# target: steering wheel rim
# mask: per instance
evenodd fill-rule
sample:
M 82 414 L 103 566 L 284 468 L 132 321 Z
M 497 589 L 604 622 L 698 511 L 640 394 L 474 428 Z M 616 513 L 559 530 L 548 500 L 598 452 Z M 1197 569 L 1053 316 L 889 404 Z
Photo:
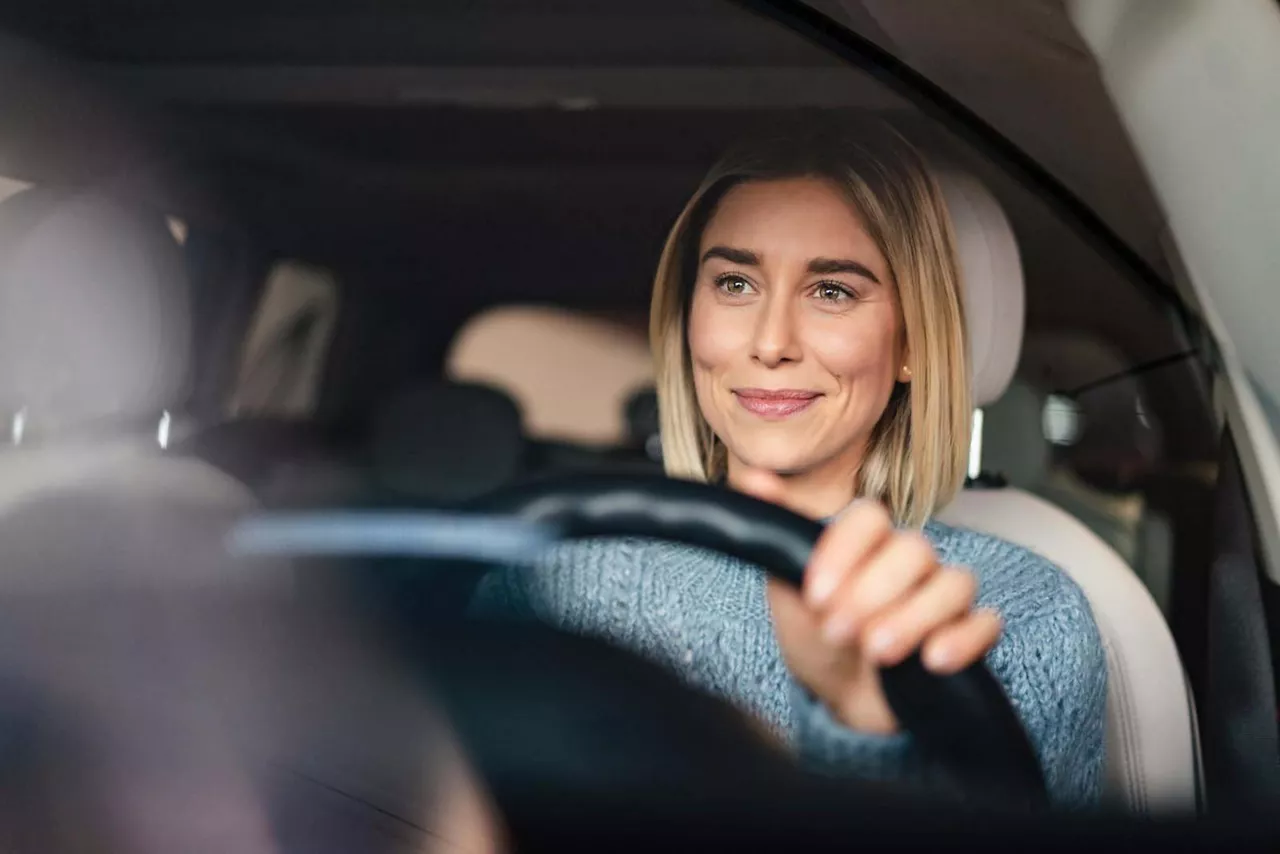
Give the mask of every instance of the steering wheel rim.
M 378 555 L 462 558 L 464 576 L 474 580 L 498 563 L 523 562 L 557 540 L 625 536 L 672 541 L 717 551 L 758 567 L 783 582 L 798 586 L 823 525 L 778 506 L 715 486 L 650 475 L 593 473 L 528 481 L 493 493 L 470 506 L 471 514 L 437 519 L 393 513 L 288 514 L 241 524 L 231 536 L 231 549 L 244 553 Z M 1037 809 L 1048 805 L 1047 786 L 1033 747 L 1002 687 L 981 661 L 955 674 L 940 676 L 927 671 L 916 654 L 880 673 L 886 698 L 904 730 L 968 792 L 997 796 L 1003 803 Z M 424 627 L 415 620 L 410 631 L 421 633 Z M 494 527 L 498 515 L 506 521 Z
M 478 509 L 509 515 L 554 529 L 562 540 L 609 536 L 632 536 L 671 541 L 714 550 L 761 567 L 772 577 L 797 587 L 824 525 L 754 497 L 709 485 L 657 476 L 585 474 L 534 481 L 499 491 L 479 503 Z M 901 663 L 881 670 L 882 685 L 890 706 L 904 730 L 915 738 L 921 748 L 965 783 L 975 783 L 1014 802 L 1040 809 L 1048 803 L 1046 783 L 1033 746 L 1003 688 L 982 661 L 952 675 L 932 674 L 914 653 Z

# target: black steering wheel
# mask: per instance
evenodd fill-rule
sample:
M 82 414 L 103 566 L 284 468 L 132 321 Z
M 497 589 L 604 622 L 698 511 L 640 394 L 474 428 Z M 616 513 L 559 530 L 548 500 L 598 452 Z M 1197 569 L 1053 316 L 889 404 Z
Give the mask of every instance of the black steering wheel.
M 676 479 L 630 475 L 582 475 L 523 484 L 491 496 L 482 503 L 481 508 L 549 526 L 563 539 L 603 536 L 634 536 L 679 542 L 714 550 L 759 566 L 776 579 L 798 586 L 823 525 L 785 509 L 737 492 Z M 886 697 L 899 722 L 929 756 L 947 767 L 957 779 L 1034 807 L 1048 802 L 1043 774 L 1029 738 L 1003 690 L 984 664 L 978 663 L 953 675 L 941 676 L 927 672 L 917 654 L 881 672 Z
M 570 788 L 608 785 L 622 777 L 660 780 L 667 772 L 697 776 L 709 766 L 722 777 L 729 766 L 776 780 L 781 766 L 753 753 L 756 736 L 667 673 L 618 649 L 535 625 L 520 626 L 494 621 L 417 619 L 410 628 L 453 709 L 453 716 L 489 780 L 505 775 L 522 800 L 535 780 L 548 792 L 549 776 L 573 777 Z M 758 566 L 786 583 L 798 586 L 822 526 L 778 506 L 714 486 L 653 476 L 592 474 L 532 481 L 494 493 L 469 508 L 479 516 L 517 521 L 553 540 L 605 536 L 632 536 L 673 541 L 718 551 Z M 924 754 L 948 772 L 953 784 L 1006 805 L 1040 808 L 1048 803 L 1043 775 L 1031 743 L 1000 685 L 981 662 L 949 677 L 930 674 L 914 656 L 882 672 L 882 683 L 893 712 Z M 592 732 L 588 748 L 565 746 L 563 732 Z M 349 554 L 362 552 L 358 542 L 342 549 Z

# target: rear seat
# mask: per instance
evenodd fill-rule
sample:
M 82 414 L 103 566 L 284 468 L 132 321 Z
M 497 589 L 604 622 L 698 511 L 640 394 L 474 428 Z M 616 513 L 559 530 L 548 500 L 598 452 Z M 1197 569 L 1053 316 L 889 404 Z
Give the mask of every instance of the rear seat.
M 633 408 L 637 419 L 635 440 L 622 447 L 595 447 L 566 442 L 532 441 L 525 437 L 520 410 L 514 400 L 501 389 L 479 384 L 439 381 L 420 383 L 397 394 L 377 413 L 371 435 L 372 470 L 377 489 L 387 500 L 437 506 L 456 506 L 477 498 L 526 476 L 603 470 L 642 473 L 660 472 L 660 463 L 645 455 L 645 441 L 656 428 L 656 407 L 650 412 L 642 400 Z
M 305 508 L 360 503 L 370 491 L 369 477 L 357 459 L 351 443 L 340 442 L 323 427 L 314 423 L 280 418 L 253 417 L 224 422 L 205 429 L 172 447 L 175 454 L 201 460 L 227 473 L 249 488 L 265 507 Z
M 377 490 L 388 498 L 433 506 L 453 506 L 468 502 L 509 483 L 527 472 L 527 448 L 522 428 L 521 414 L 513 399 L 500 390 L 485 385 L 444 381 L 426 381 L 406 388 L 387 401 L 375 415 L 370 436 L 371 470 Z
M 527 450 L 521 430 L 520 414 L 513 400 L 498 390 L 471 384 L 426 381 L 407 387 L 386 400 L 358 436 L 344 438 L 313 422 L 259 417 L 228 421 L 207 429 L 174 446 L 175 455 L 197 458 L 231 475 L 251 489 L 261 503 L 268 507 L 303 508 L 383 505 L 456 506 L 513 481 L 527 470 Z
M 394 507 L 455 508 L 514 481 L 526 472 L 526 450 L 519 409 L 505 393 L 487 386 L 441 381 L 427 381 L 407 387 L 387 400 L 375 414 L 368 436 L 369 505 Z M 427 562 L 412 558 L 381 558 L 357 560 L 351 579 L 358 596 L 376 610 L 380 622 L 404 628 L 411 637 L 441 615 L 457 614 L 466 607 L 483 567 L 465 561 Z
M 515 401 L 504 391 L 484 384 L 440 380 L 418 382 L 399 391 L 377 409 L 362 438 L 342 440 L 320 425 L 302 421 L 257 417 L 218 424 L 174 446 L 174 454 L 196 458 L 225 472 L 250 488 L 264 506 L 298 508 L 333 506 L 394 506 L 457 507 L 529 475 L 606 470 L 649 474 L 662 471 L 657 441 L 656 403 L 651 390 L 641 390 L 627 402 L 628 441 L 621 447 L 593 447 L 570 442 L 532 441 L 525 438 L 521 413 Z
M 627 444 L 634 450 L 643 454 L 644 458 L 661 467 L 662 457 L 660 434 L 660 423 L 656 390 L 652 388 L 643 388 L 633 393 L 627 400 L 624 409 L 627 432 Z

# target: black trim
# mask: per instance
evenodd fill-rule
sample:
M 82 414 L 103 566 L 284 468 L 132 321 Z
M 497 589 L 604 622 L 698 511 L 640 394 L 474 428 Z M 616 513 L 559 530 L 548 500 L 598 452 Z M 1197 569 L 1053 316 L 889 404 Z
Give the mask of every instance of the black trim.
M 940 122 L 990 160 L 1008 170 L 1023 183 L 1035 189 L 1072 229 L 1108 259 L 1119 264 L 1137 284 L 1170 304 L 1192 341 L 1199 341 L 1203 320 L 1189 307 L 1174 287 L 1164 279 L 1087 204 L 1005 135 L 916 69 L 860 34 L 800 0 L 730 0 L 737 5 L 778 22 L 810 42 L 859 68 Z
M 1124 379 L 1139 376 L 1193 358 L 1199 358 L 1203 356 L 1202 352 L 1193 348 L 1143 362 L 1126 369 L 1091 381 L 1082 385 L 1069 389 L 1055 391 L 1059 395 L 1074 398 L 1099 388 Z
M 1224 433 L 1214 521 L 1215 529 L 1214 552 L 1205 582 L 1205 680 L 1200 711 L 1205 776 L 1209 807 L 1213 812 L 1273 809 L 1280 797 L 1280 726 L 1277 722 L 1277 679 L 1263 591 L 1271 586 L 1263 570 L 1254 510 L 1245 486 L 1236 442 L 1229 427 Z

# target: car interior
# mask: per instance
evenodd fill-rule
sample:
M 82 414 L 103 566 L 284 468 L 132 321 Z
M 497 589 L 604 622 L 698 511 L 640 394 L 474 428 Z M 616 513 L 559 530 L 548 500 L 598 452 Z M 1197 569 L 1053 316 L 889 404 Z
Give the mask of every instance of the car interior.
M 1142 817 L 1224 812 L 1280 794 L 1275 714 L 1274 603 L 1242 603 L 1262 629 L 1224 658 L 1211 578 L 1230 481 L 1200 342 L 1169 274 L 1156 201 L 1060 4 L 807 3 L 843 23 L 836 36 L 815 37 L 772 4 L 687 0 L 554 0 L 534 11 L 514 0 L 463 3 L 239 2 L 8 2 L 0 17 L 0 406 L 9 445 L 0 451 L 0 517 L 59 489 L 131 495 L 223 512 L 460 507 L 517 483 L 583 472 L 660 475 L 663 460 L 647 338 L 648 289 L 666 230 L 714 156 L 745 129 L 781 124 L 814 109 L 892 125 L 927 154 L 947 198 L 961 264 L 977 406 L 968 485 L 940 519 L 1021 543 L 1058 563 L 1085 591 L 1105 641 L 1109 670 L 1106 805 Z M 907 97 L 880 65 L 854 66 L 828 46 L 843 33 L 870 52 L 895 51 L 988 121 L 979 134 Z M 396 589 L 419 600 L 418 618 L 466 606 L 465 582 Z M 994 128 L 1024 159 L 1002 159 L 982 135 Z M 1031 100 L 1010 81 L 1022 77 L 1064 97 Z M 1253 691 L 1228 692 L 1243 670 Z M 1257 738 L 1234 736 L 1247 718 Z

